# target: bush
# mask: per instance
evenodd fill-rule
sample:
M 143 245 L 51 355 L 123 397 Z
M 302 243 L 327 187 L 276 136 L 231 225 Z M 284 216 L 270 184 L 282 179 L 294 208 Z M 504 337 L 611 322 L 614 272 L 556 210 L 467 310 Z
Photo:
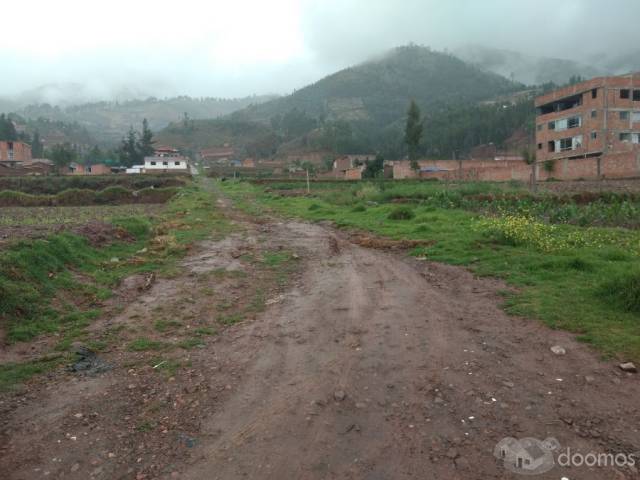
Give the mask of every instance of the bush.
M 51 196 L 32 195 L 16 191 L 8 190 L 0 191 L 0 207 L 19 206 L 48 206 L 51 202 Z
M 640 313 L 640 269 L 636 268 L 634 271 L 621 275 L 616 278 L 605 283 L 601 287 L 601 293 L 613 303 L 617 303 L 626 311 L 634 313 Z
M 13 190 L 33 194 L 55 194 L 71 188 L 80 189 L 87 189 L 97 191 L 105 189 L 111 186 L 121 186 L 130 190 L 136 190 L 151 187 L 159 188 L 184 186 L 190 178 L 185 175 L 178 176 L 172 175 L 146 175 L 112 175 L 94 176 L 88 175 L 84 176 L 80 175 L 33 177 L 0 177 L 0 190 Z
M 96 199 L 101 203 L 109 204 L 113 204 L 132 203 L 133 196 L 131 191 L 121 186 L 112 186 L 104 189 L 96 194 Z
M 404 206 L 397 207 L 390 212 L 387 218 L 391 220 L 408 220 L 412 219 L 416 216 L 414 212 L 411 208 Z
M 352 212 L 364 212 L 366 211 L 366 207 L 364 205 L 360 204 L 358 205 L 356 205 L 352 210 Z
M 355 192 L 356 197 L 360 199 L 365 200 L 372 201 L 377 199 L 380 195 L 380 189 L 376 185 L 369 183 L 363 185 L 360 189 Z
M 96 203 L 96 194 L 94 191 L 86 189 L 69 189 L 55 195 L 54 200 L 54 204 L 67 206 L 90 205 Z

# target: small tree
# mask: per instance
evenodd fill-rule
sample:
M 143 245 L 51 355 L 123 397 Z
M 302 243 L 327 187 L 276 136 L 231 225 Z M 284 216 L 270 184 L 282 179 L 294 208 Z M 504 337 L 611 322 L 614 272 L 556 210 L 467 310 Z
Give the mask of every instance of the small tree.
M 418 106 L 412 99 L 407 115 L 407 120 L 405 130 L 405 137 L 404 139 L 407 146 L 409 159 L 411 163 L 411 168 L 415 170 L 419 170 L 419 165 L 417 161 L 419 157 L 421 141 L 423 136 L 423 120 Z
M 367 160 L 365 168 L 362 175 L 363 178 L 377 178 L 383 175 L 384 167 L 384 156 L 377 154 L 374 160 Z
M 53 146 L 50 153 L 51 159 L 57 170 L 59 174 L 65 169 L 73 162 L 76 160 L 77 156 L 76 151 L 67 143 L 65 144 L 58 144 Z

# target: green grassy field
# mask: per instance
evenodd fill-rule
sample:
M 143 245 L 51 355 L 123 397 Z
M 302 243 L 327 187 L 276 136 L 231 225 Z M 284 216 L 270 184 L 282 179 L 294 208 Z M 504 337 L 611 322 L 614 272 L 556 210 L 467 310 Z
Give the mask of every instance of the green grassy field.
M 256 215 L 269 213 L 306 219 L 312 221 L 331 220 L 340 228 L 365 230 L 390 238 L 432 241 L 431 247 L 414 249 L 411 253 L 436 261 L 465 266 L 478 274 L 499 277 L 516 288 L 517 293 L 505 294 L 505 309 L 511 313 L 541 320 L 551 327 L 564 329 L 577 333 L 580 340 L 590 343 L 604 355 L 640 360 L 640 235 L 637 230 L 618 227 L 587 227 L 573 221 L 586 209 L 604 219 L 601 223 L 609 225 L 625 224 L 627 216 L 617 217 L 616 209 L 606 210 L 615 202 L 635 203 L 635 199 L 597 197 L 592 203 L 542 196 L 532 198 L 517 184 L 481 184 L 443 185 L 436 182 L 339 183 L 312 184 L 312 195 L 291 195 L 292 191 L 302 189 L 303 184 L 282 182 L 256 185 L 245 182 L 223 182 L 223 190 L 242 208 Z M 561 217 L 548 215 L 554 209 L 572 210 L 576 215 Z M 537 203 L 545 203 L 545 209 L 525 208 Z

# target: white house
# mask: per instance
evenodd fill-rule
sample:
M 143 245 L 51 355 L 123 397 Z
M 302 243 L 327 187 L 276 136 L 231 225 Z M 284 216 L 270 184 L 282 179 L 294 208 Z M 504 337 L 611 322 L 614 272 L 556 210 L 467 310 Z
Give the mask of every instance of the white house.
M 177 172 L 181 171 L 188 172 L 189 168 L 188 160 L 184 157 L 168 157 L 153 156 L 149 157 L 145 157 L 144 160 L 143 173 L 158 172 Z
M 133 165 L 132 167 L 128 168 L 126 168 L 126 173 L 129 174 L 139 174 L 143 172 L 144 166 L 145 165 Z

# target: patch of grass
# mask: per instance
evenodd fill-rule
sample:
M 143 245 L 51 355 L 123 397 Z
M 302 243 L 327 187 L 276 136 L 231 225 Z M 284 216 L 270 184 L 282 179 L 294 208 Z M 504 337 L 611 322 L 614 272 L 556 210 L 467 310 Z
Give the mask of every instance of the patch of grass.
M 169 358 L 158 357 L 154 357 L 148 364 L 155 370 L 164 374 L 169 377 L 175 376 L 177 372 L 181 367 L 186 366 L 180 360 Z
M 402 207 L 397 207 L 390 212 L 387 217 L 390 220 L 409 220 L 414 218 L 415 216 L 413 209 L 405 206 L 400 206 Z
M 205 344 L 202 339 L 197 337 L 192 337 L 194 338 L 190 338 L 180 341 L 177 345 L 177 346 L 183 349 L 188 350 L 195 348 L 203 347 Z
M 174 320 L 159 319 L 154 323 L 154 327 L 157 332 L 163 333 L 180 327 L 182 324 L 181 322 Z
M 31 362 L 21 363 L 7 363 L 0 365 L 0 391 L 5 391 L 14 389 L 17 385 L 29 379 L 35 375 L 44 373 L 53 369 L 60 365 L 64 359 L 62 356 L 52 356 L 45 359 L 37 360 Z
M 626 272 L 605 282 L 601 288 L 601 293 L 615 305 L 619 305 L 623 309 L 628 312 L 636 313 L 640 314 L 640 269 L 637 268 L 630 272 Z
M 292 256 L 287 252 L 266 252 L 262 254 L 263 258 L 263 263 L 269 267 L 275 268 L 281 265 L 289 260 Z
M 168 348 L 167 344 L 163 342 L 151 340 L 147 338 L 141 337 L 129 343 L 128 348 L 131 351 L 141 352 L 144 351 L 155 351 L 162 350 Z
M 194 334 L 198 336 L 207 336 L 214 335 L 217 333 L 215 329 L 208 327 L 199 327 L 194 330 Z
M 235 324 L 243 320 L 243 316 L 239 313 L 234 313 L 232 314 L 226 315 L 222 315 L 218 316 L 217 321 L 222 324 L 227 326 Z
M 265 307 L 265 298 L 264 293 L 261 289 L 257 289 L 253 298 L 249 305 L 247 307 L 246 311 L 256 313 L 264 311 Z
M 142 433 L 149 432 L 155 429 L 157 425 L 155 422 L 145 421 L 137 426 L 136 429 L 137 431 Z

